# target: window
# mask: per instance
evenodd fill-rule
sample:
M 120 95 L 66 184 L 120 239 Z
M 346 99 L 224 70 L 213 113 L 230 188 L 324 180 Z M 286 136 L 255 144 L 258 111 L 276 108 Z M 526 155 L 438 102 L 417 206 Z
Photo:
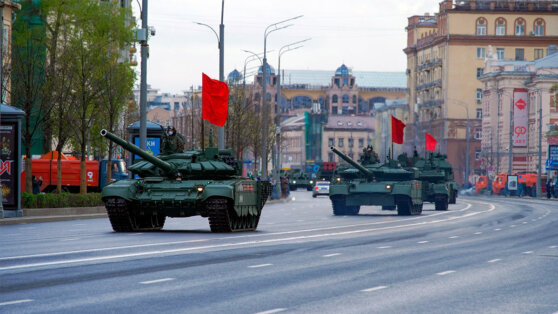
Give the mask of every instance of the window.
M 496 22 L 496 35 L 501 36 L 506 35 L 506 20 L 502 18 L 498 18 Z
M 476 110 L 476 119 L 482 119 L 482 109 L 478 108 Z
M 523 61 L 524 59 L 524 49 L 522 48 L 516 48 L 515 51 L 515 60 L 518 61 Z
M 476 150 L 475 153 L 475 160 L 479 160 L 481 157 L 481 152 L 480 150 Z
M 344 140 L 343 138 L 339 138 L 338 141 L 338 147 L 343 147 L 344 145 Z
M 350 148 L 354 147 L 354 140 L 353 138 L 349 138 L 348 141 L 348 145 Z
M 333 95 L 332 98 L 332 102 L 334 103 L 338 103 L 338 96 L 337 95 Z
M 338 113 L 338 107 L 336 106 L 332 106 L 332 114 L 337 115 Z
M 328 153 L 328 160 L 329 162 L 333 162 L 335 161 L 334 158 L 334 154 L 332 153 Z
M 478 140 L 480 140 L 482 137 L 482 129 L 478 128 L 476 130 L 475 128 L 474 138 Z
M 364 139 L 363 138 L 359 138 L 358 143 L 359 143 L 359 147 L 362 148 L 364 145 Z
M 534 49 L 534 59 L 536 60 L 544 57 L 544 49 Z
M 355 95 L 353 95 L 352 99 L 352 103 L 355 104 L 357 103 L 357 96 Z
M 486 29 L 487 23 L 486 19 L 482 18 L 478 18 L 476 24 L 476 35 L 482 36 L 486 35 Z
M 525 20 L 521 19 L 523 18 L 517 18 L 515 22 L 515 35 L 517 36 L 521 36 L 525 35 Z
M 505 57 L 504 51 L 505 53 L 504 48 L 497 48 L 496 51 L 497 55 L 497 59 L 500 60 L 504 60 L 504 55 Z
M 342 102 L 345 103 L 349 103 L 349 95 L 346 94 L 342 96 Z
M 478 88 L 477 90 L 476 88 L 476 99 L 478 104 L 480 104 L 482 100 L 483 94 L 483 93 L 482 89 Z
M 335 145 L 334 142 L 334 138 L 329 138 L 328 141 L 328 146 L 330 146 L 330 147 Z
M 478 78 L 479 77 L 483 74 L 483 70 L 485 69 L 482 68 L 477 68 L 477 73 L 476 77 Z
M 545 34 L 545 24 L 544 20 L 539 18 L 540 19 L 535 20 L 534 25 L 534 35 L 537 36 L 544 36 Z
M 477 48 L 477 58 L 480 59 L 484 59 L 485 57 L 485 48 Z

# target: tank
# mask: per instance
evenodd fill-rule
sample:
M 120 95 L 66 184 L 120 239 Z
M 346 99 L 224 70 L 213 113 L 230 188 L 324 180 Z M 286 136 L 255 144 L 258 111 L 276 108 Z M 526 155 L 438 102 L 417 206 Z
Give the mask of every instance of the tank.
M 291 191 L 295 191 L 299 188 L 302 188 L 307 190 L 308 191 L 312 191 L 312 188 L 315 182 L 314 181 L 307 173 L 305 173 L 299 169 L 293 169 L 289 174 L 289 188 Z
M 219 232 L 253 231 L 257 228 L 262 209 L 271 191 L 271 185 L 265 181 L 257 181 L 241 177 L 241 166 L 233 157 L 231 150 L 220 150 L 216 148 L 207 148 L 203 150 L 194 150 L 183 152 L 168 152 L 153 156 L 134 145 L 103 129 L 101 135 L 134 154 L 138 155 L 143 159 L 127 168 L 136 178 L 117 181 L 105 186 L 102 191 L 102 199 L 105 204 L 109 219 L 114 231 L 120 232 L 160 230 L 164 225 L 166 217 L 183 217 L 200 216 L 208 218 L 211 232 Z
M 414 163 L 414 167 L 419 170 L 419 175 L 417 179 L 423 181 L 425 186 L 424 197 L 424 201 L 436 204 L 434 209 L 443 211 L 448 210 L 448 204 L 455 204 L 456 202 L 458 192 L 457 185 L 454 179 L 453 171 L 451 165 L 447 160 L 445 155 L 435 154 L 430 154 L 429 159 L 418 158 L 417 154 L 413 157 Z
M 349 166 L 339 165 L 330 184 L 330 195 L 334 215 L 354 215 L 358 214 L 362 205 L 371 205 L 382 206 L 382 209 L 397 209 L 398 215 L 418 215 L 422 213 L 422 181 L 416 179 L 419 170 L 406 170 L 395 160 L 390 160 L 386 163 L 379 163 L 376 157 L 363 155 L 358 163 L 335 148 L 331 147 L 332 151 L 349 164 Z

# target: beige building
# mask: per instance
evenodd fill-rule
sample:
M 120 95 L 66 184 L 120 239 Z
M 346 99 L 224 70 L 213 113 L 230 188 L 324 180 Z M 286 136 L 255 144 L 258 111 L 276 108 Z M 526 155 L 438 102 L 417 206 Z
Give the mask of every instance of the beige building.
M 328 122 L 323 127 L 322 148 L 322 160 L 330 162 L 343 162 L 342 159 L 331 151 L 329 147 L 333 146 L 343 153 L 352 158 L 357 160 L 365 147 L 374 143 L 375 129 L 375 118 L 370 116 L 354 116 L 333 115 L 328 118 Z
M 548 142 L 546 134 L 551 126 L 558 125 L 558 108 L 556 102 L 556 91 L 551 91 L 552 86 L 558 83 L 558 54 L 556 46 L 551 46 L 547 51 L 547 57 L 534 61 L 502 61 L 493 56 L 487 60 L 483 75 L 479 79 L 483 85 L 482 151 L 480 156 L 482 169 L 488 174 L 507 173 L 515 173 L 521 171 L 538 171 L 539 146 L 542 153 L 542 164 L 547 159 L 548 151 Z M 542 165 L 543 173 L 546 168 Z
M 472 1 L 455 1 L 447 0 L 440 3 L 439 12 L 433 15 L 411 16 L 407 22 L 408 42 L 404 50 L 407 55 L 407 68 L 409 96 L 408 103 L 412 113 L 406 131 L 407 150 L 415 143 L 420 152 L 423 148 L 424 133 L 427 129 L 439 142 L 442 153 L 447 153 L 449 161 L 453 165 L 458 183 L 464 183 L 465 161 L 468 153 L 470 172 L 480 172 L 479 164 L 474 157 L 480 153 L 480 140 L 474 137 L 481 132 L 482 104 L 483 89 L 481 83 L 476 79 L 484 73 L 484 62 L 490 45 L 498 59 L 505 60 L 531 61 L 544 57 L 547 45 L 558 43 L 558 1 L 516 1 L 512 0 Z M 465 151 L 467 120 L 469 120 L 469 152 Z
M 304 157 L 305 137 L 304 131 L 305 119 L 304 114 L 287 119 L 281 123 L 281 159 L 283 169 L 304 169 L 305 158 Z
M 393 158 L 396 158 L 397 156 L 405 151 L 403 145 L 394 143 L 392 147 L 391 128 L 391 118 L 392 116 L 400 120 L 406 124 L 410 121 L 409 114 L 409 108 L 406 99 L 398 99 L 394 100 L 386 100 L 386 104 L 379 104 L 375 106 L 376 132 L 375 149 L 381 161 L 386 160 L 387 156 L 393 146 Z
M 2 58 L 1 56 L 2 67 L 4 68 L 11 63 L 11 56 L 10 52 L 11 50 L 12 26 L 14 14 L 13 13 L 21 9 L 21 5 L 12 1 L 6 0 L 0 0 L 0 7 L 2 14 L 2 19 L 3 23 L 2 28 L 3 32 L 0 45 L 1 47 Z M 6 92 L 9 90 L 10 83 L 9 81 L 10 75 L 2 75 L 0 84 L 2 84 L 2 99 L 4 103 L 11 103 L 10 94 Z

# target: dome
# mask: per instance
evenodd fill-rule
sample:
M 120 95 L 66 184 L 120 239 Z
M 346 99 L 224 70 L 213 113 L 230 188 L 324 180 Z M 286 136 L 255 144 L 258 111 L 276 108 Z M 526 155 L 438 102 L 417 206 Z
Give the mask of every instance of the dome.
M 352 76 L 352 70 L 347 67 L 347 66 L 343 64 L 338 68 L 337 69 L 335 73 L 335 76 L 340 76 L 345 77 Z
M 267 70 L 266 74 L 269 75 L 274 75 L 275 73 L 274 68 L 268 64 L 267 65 Z M 258 75 L 262 74 L 263 73 L 262 71 L 262 67 L 264 66 L 260 66 L 258 69 Z
M 227 80 L 230 82 L 238 82 L 242 80 L 242 75 L 238 70 L 234 69 L 233 71 L 228 74 Z

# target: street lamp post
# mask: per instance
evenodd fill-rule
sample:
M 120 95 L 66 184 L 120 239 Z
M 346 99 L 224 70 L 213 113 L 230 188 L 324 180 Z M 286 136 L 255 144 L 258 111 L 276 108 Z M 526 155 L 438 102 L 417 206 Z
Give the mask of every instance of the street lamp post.
M 268 121 L 269 115 L 268 108 L 266 104 L 267 96 L 266 88 L 267 82 L 267 59 L 266 55 L 267 41 L 267 36 L 272 32 L 292 26 L 292 24 L 281 26 L 280 25 L 286 22 L 294 20 L 302 17 L 302 15 L 294 17 L 275 23 L 271 24 L 267 26 L 264 32 L 264 53 L 262 69 L 262 113 L 262 179 L 268 179 L 267 170 L 267 141 Z
M 538 129 L 539 127 L 538 134 L 538 165 L 536 189 L 536 195 L 539 197 L 543 196 L 542 195 L 541 176 L 542 168 L 542 90 L 538 90 L 539 94 L 538 96 L 539 106 L 539 124 Z
M 468 108 L 467 104 L 464 103 L 460 101 L 454 100 L 455 101 L 457 105 L 462 106 L 466 111 L 467 118 L 466 123 L 466 152 L 465 173 L 465 183 L 468 184 L 469 182 L 469 168 L 470 154 L 469 149 L 470 135 L 469 131 L 470 127 L 470 120 Z
M 146 119 L 147 111 L 147 63 L 149 44 L 148 46 L 148 0 L 143 0 L 141 9 L 142 31 L 142 36 L 140 39 L 141 48 L 140 49 L 141 56 L 140 101 L 140 143 L 140 147 L 143 151 L 146 149 L 147 135 Z
M 223 22 L 224 14 L 224 0 L 222 0 L 221 22 L 219 26 L 219 34 L 210 26 L 204 23 L 194 22 L 196 24 L 208 27 L 214 32 L 217 38 L 218 43 L 219 55 L 219 79 L 221 82 L 225 82 L 224 75 L 224 26 Z M 218 127 L 218 149 L 224 149 L 225 147 L 224 130 L 224 126 L 222 127 Z

